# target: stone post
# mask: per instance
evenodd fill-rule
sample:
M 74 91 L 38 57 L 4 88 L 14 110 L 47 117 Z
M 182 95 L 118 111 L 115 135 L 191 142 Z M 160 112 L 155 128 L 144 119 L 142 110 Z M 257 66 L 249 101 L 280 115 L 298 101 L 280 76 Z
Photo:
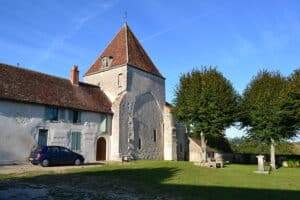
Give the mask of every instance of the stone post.
M 255 170 L 255 173 L 266 174 L 270 173 L 269 172 L 264 170 L 264 156 L 263 155 L 259 155 L 255 157 L 257 157 L 258 164 L 258 168 L 256 172 Z

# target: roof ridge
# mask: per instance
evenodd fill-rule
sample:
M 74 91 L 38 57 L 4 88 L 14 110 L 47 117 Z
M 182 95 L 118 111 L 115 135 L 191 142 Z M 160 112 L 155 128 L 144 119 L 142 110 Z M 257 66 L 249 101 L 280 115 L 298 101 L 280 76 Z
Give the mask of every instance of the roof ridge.
M 6 66 L 21 70 L 27 71 L 29 72 L 36 73 L 47 76 L 60 79 L 68 81 L 66 80 L 70 80 L 66 78 L 65 78 L 50 74 L 48 74 L 44 72 L 37 71 L 29 68 L 24 67 L 26 66 L 22 67 L 13 65 L 4 63 L 0 63 L 0 67 L 2 65 L 6 65 Z
M 136 42 L 140 45 L 142 49 L 141 50 L 145 53 L 148 58 L 148 59 L 151 63 L 156 69 L 159 73 L 160 75 L 160 73 L 156 66 L 149 55 L 144 48 L 144 47 L 141 43 L 137 38 L 130 28 L 129 29 L 129 30 L 133 36 Z
M 111 105 L 112 103 L 107 96 L 99 86 L 88 84 L 84 82 L 80 82 L 79 87 L 74 85 L 67 79 L 24 68 L 2 63 L 0 63 L 0 98 L 5 99 L 26 102 L 49 105 L 65 107 L 96 112 L 100 112 L 111 113 Z
M 126 56 L 126 64 L 130 63 L 129 62 L 129 57 L 128 42 L 128 26 L 126 21 L 124 25 L 125 27 L 125 41 L 126 45 L 125 43 L 126 49 L 126 53 L 127 51 Z
M 5 66 L 17 69 L 17 70 L 21 70 L 33 73 L 35 73 L 49 77 L 50 77 L 63 80 L 65 81 L 69 81 L 71 80 L 63 77 L 61 77 L 54 75 L 48 74 L 44 72 L 37 71 L 29 68 L 17 66 L 9 64 L 3 63 L 0 62 L 0 66 Z M 90 86 L 97 87 L 101 88 L 97 85 L 95 85 L 88 83 L 80 81 L 79 82 L 81 84 L 88 85 Z
M 101 58 L 102 55 L 105 51 L 110 45 L 119 33 L 121 31 L 117 31 L 119 32 L 116 32 L 112 38 L 106 45 L 103 49 L 103 50 L 98 52 L 101 52 L 96 55 L 98 55 L 94 61 L 90 66 L 92 66 L 97 60 Z M 86 76 L 89 70 L 83 75 Z
M 137 37 L 136 37 L 126 22 L 122 27 L 108 44 L 102 52 L 97 58 L 96 60 L 90 67 L 84 75 L 85 76 L 92 75 L 92 74 L 101 72 L 101 69 L 104 68 L 101 59 L 103 57 L 112 56 L 112 59 L 109 68 L 120 65 L 132 65 L 148 73 L 157 75 L 158 76 L 164 78 L 140 42 Z

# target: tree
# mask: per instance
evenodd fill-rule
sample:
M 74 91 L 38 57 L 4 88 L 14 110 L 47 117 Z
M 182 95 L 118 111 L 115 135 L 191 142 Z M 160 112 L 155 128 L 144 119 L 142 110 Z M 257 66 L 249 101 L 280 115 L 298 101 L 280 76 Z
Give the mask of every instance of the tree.
M 243 137 L 239 138 L 233 138 L 229 140 L 230 146 L 232 150 L 233 153 L 250 154 L 268 154 L 269 150 L 269 146 L 267 144 L 259 142 L 260 141 L 251 140 L 251 138 Z M 281 141 L 276 144 L 276 153 L 283 155 L 292 155 L 294 152 L 294 144 L 290 142 L 286 141 Z
M 295 136 L 297 121 L 295 115 L 294 102 L 290 94 L 289 83 L 286 78 L 282 76 L 279 72 L 270 72 L 265 70 L 258 73 L 253 79 L 244 91 L 241 103 L 241 108 L 243 111 L 241 118 L 244 127 L 247 126 L 248 134 L 249 138 L 253 139 L 258 142 L 270 145 L 270 149 L 271 165 L 272 169 L 276 169 L 275 156 L 275 144 L 280 141 L 288 139 Z
M 200 69 L 196 69 L 189 73 L 183 74 L 180 79 L 180 83 L 176 89 L 176 96 L 174 102 L 175 108 L 173 112 L 178 120 L 184 122 L 188 128 L 189 134 L 195 137 L 201 138 L 203 144 L 203 148 L 204 162 L 206 162 L 206 143 L 205 136 L 224 137 L 224 132 L 225 128 L 230 126 L 235 120 L 237 115 L 237 106 L 238 96 L 231 84 L 223 75 L 214 68 L 209 67 L 209 68 L 204 67 Z
M 288 79 L 289 83 L 289 104 L 296 114 L 295 115 L 297 122 L 296 126 L 298 129 L 299 131 L 300 125 L 300 69 L 296 70 L 290 75 Z

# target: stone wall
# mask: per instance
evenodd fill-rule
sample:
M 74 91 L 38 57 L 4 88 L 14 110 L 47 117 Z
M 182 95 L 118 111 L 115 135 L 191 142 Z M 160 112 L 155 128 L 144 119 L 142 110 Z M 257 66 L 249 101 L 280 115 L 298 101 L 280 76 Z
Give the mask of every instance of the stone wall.
M 129 117 L 128 135 L 131 149 L 131 154 L 138 159 L 163 159 L 163 116 L 165 101 L 165 83 L 164 79 L 129 66 L 128 68 L 127 83 L 127 102 L 130 104 Z
M 124 66 L 122 67 L 113 68 L 106 71 L 102 71 L 96 74 L 84 77 L 84 80 L 89 83 L 99 85 L 103 91 L 107 94 L 113 103 L 112 109 L 114 113 L 112 126 L 111 147 L 111 159 L 116 160 L 120 160 L 122 156 L 129 155 L 139 159 L 163 159 L 163 116 L 165 100 L 165 82 L 163 78 L 145 72 L 130 66 Z M 156 143 L 153 138 L 154 130 L 156 133 Z M 119 74 L 123 74 L 120 82 Z M 139 150 L 139 140 L 141 143 L 141 147 Z
M 190 138 L 189 139 L 189 161 L 194 162 L 201 162 L 202 160 L 202 150 L 200 146 L 201 145 L 199 145 Z
M 164 119 L 164 160 L 185 160 L 188 149 L 188 145 L 186 129 L 184 125 L 176 121 L 172 113 L 172 107 L 168 105 L 165 106 Z
M 177 152 L 176 154 L 177 160 L 186 160 L 187 158 L 188 144 L 188 140 L 186 130 L 186 126 L 185 128 L 184 124 L 177 122 L 176 125 L 176 148 Z
M 45 121 L 45 106 L 41 105 L 33 104 L 18 103 L 14 102 L 1 100 L 0 103 L 0 164 L 9 163 L 26 162 L 33 146 L 37 144 L 39 129 L 48 129 L 47 145 L 53 145 L 64 146 L 70 148 L 70 143 L 68 133 L 75 131 L 81 132 L 81 149 L 78 153 L 82 154 L 85 158 L 87 162 L 95 162 L 96 144 L 97 138 L 101 135 L 99 132 L 100 113 L 86 112 L 81 112 L 81 119 L 82 123 L 78 124 L 75 124 L 62 120 L 54 122 Z M 108 151 L 109 149 L 109 142 L 110 132 L 103 135 L 107 139 Z

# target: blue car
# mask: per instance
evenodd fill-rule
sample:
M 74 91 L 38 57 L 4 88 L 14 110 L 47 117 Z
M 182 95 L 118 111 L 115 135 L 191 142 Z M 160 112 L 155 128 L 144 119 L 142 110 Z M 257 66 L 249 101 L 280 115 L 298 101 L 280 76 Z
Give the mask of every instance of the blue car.
M 64 147 L 58 146 L 45 146 L 41 147 L 37 147 L 32 151 L 29 159 L 32 164 L 36 165 L 40 164 L 41 166 L 46 167 L 52 165 L 80 165 L 84 163 L 84 158 L 83 156 L 68 149 Z

